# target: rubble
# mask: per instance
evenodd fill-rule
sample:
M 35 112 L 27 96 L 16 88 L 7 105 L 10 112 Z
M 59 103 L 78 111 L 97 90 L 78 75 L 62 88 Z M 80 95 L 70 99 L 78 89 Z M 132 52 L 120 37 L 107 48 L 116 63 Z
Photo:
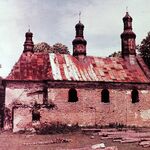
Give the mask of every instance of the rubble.
M 141 146 L 146 147 L 150 147 L 150 141 L 142 141 L 138 144 Z
M 92 139 L 94 139 L 94 136 L 89 137 Z
M 138 143 L 139 146 L 146 147 L 150 147 L 150 129 L 148 128 L 140 128 L 142 129 L 134 128 L 136 129 L 128 128 L 124 128 L 120 129 L 114 128 L 106 128 L 102 129 L 92 128 L 93 129 L 84 128 L 83 130 L 82 128 L 82 133 L 93 133 L 94 135 L 98 134 L 96 135 L 100 136 L 101 140 L 107 140 L 112 139 L 113 142 L 128 143 Z M 95 144 L 97 145 L 93 145 L 93 149 L 96 148 L 94 149 L 100 148 L 100 144 Z
M 105 148 L 105 144 L 104 143 L 100 143 L 100 144 L 91 145 L 93 146 L 90 148 L 94 149 L 101 148 Z
M 30 143 L 24 143 L 24 145 L 42 145 L 55 144 L 66 143 L 71 142 L 71 139 L 67 139 L 57 138 L 56 139 L 48 141 L 42 141 Z
M 96 150 L 117 150 L 119 149 L 115 146 L 110 146 L 112 147 L 100 148 L 96 148 Z M 69 149 L 59 149 L 62 150 L 94 150 L 90 147 L 83 147 L 85 148 L 81 148 Z
M 111 139 L 115 142 L 126 143 L 137 143 L 141 146 L 146 147 L 150 147 L 150 132 L 148 129 L 146 132 L 146 130 L 142 132 L 142 131 L 139 132 L 138 130 L 138 132 L 134 130 L 120 131 L 114 130 L 110 130 L 104 129 L 106 130 L 101 130 L 101 132 L 98 132 L 98 134 L 101 138 L 101 140 Z

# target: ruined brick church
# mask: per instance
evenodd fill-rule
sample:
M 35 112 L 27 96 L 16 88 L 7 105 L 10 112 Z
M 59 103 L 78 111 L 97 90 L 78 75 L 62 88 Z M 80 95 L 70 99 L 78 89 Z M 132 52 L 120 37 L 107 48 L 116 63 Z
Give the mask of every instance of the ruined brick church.
M 5 88 L 4 113 L 3 124 L 4 129 L 8 130 L 9 129 L 15 132 L 22 130 L 29 130 L 33 128 L 35 122 L 39 124 L 48 123 L 58 123 L 70 125 L 78 124 L 80 126 L 108 125 L 117 123 L 129 126 L 150 126 L 150 72 L 140 56 L 136 54 L 135 34 L 132 30 L 132 18 L 127 11 L 125 17 L 123 17 L 124 29 L 121 35 L 121 42 L 122 48 L 121 53 L 122 57 L 110 57 L 104 58 L 100 57 L 88 56 L 86 47 L 87 43 L 83 34 L 84 26 L 80 21 L 75 25 L 76 35 L 72 43 L 73 45 L 73 55 L 65 54 L 58 54 L 43 52 L 33 52 L 34 45 L 32 38 L 33 35 L 29 30 L 25 35 L 24 49 L 17 63 L 15 64 L 10 73 L 5 80 L 2 81 Z

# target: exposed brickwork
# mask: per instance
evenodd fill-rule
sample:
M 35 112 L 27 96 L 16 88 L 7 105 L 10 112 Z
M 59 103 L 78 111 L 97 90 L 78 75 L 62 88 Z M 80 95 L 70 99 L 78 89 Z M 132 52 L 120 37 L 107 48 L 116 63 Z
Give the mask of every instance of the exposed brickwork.
M 68 92 L 70 88 L 48 88 L 48 97 L 47 99 L 49 104 L 52 103 L 56 106 L 53 108 L 48 108 L 43 105 L 44 101 L 42 89 L 43 89 L 44 85 L 43 83 L 36 83 L 31 85 L 30 83 L 18 84 L 14 83 L 14 88 L 12 83 L 7 85 L 6 92 L 6 107 L 9 112 L 10 118 L 6 116 L 5 125 L 5 129 L 10 129 L 14 128 L 14 131 L 29 129 L 28 130 L 33 128 L 32 117 L 32 111 L 35 101 L 42 106 L 38 110 L 40 113 L 40 123 L 59 123 L 71 125 L 77 124 L 81 126 L 89 126 L 97 124 L 98 125 L 106 125 L 118 123 L 126 125 L 145 126 L 150 126 L 150 107 L 149 100 L 150 94 L 149 90 L 143 89 L 139 90 L 139 96 L 140 102 L 133 104 L 131 101 L 131 93 L 132 89 L 108 89 L 110 93 L 110 103 L 101 103 L 101 94 L 102 88 L 76 88 L 77 91 L 78 101 L 73 103 L 68 101 Z M 29 117 L 25 117 L 26 113 Z M 14 115 L 14 119 L 10 117 Z M 11 111 L 14 110 L 14 112 Z
M 143 111 L 149 110 L 149 105 L 147 104 L 149 100 L 148 97 L 150 96 L 150 92 L 145 90 L 139 91 L 139 95 L 140 101 L 139 103 L 133 104 L 131 101 L 131 90 L 110 90 L 110 102 L 111 103 L 107 104 L 101 102 L 101 89 L 78 89 L 77 88 L 79 101 L 75 103 L 70 103 L 69 104 L 67 94 L 68 96 L 68 89 L 53 89 L 53 95 L 55 100 L 54 104 L 55 103 L 58 109 L 58 112 L 57 109 L 55 113 L 54 111 L 53 117 L 54 121 L 57 113 L 59 116 L 63 114 L 67 116 L 68 115 L 70 116 L 68 120 L 72 121 L 73 118 L 73 123 L 77 122 L 81 125 L 90 125 L 90 124 L 94 125 L 95 123 L 100 125 L 104 125 L 112 123 L 119 123 L 128 125 L 149 126 L 150 124 L 148 117 L 150 117 L 150 115 L 146 116 L 147 118 L 142 118 L 141 113 Z M 67 121 L 65 120 L 67 119 L 60 120 L 64 122 Z M 43 115 L 46 116 L 51 116 L 49 115 Z M 70 111 L 71 113 L 72 111 L 71 116 L 70 115 Z M 62 98 L 63 95 L 63 100 Z M 60 118 L 62 117 L 57 117 Z
M 34 84 L 30 84 L 30 83 L 28 84 L 23 84 L 25 85 L 17 84 L 9 84 L 9 86 L 5 89 L 6 93 L 5 100 L 5 123 L 4 121 L 5 127 L 3 128 L 8 129 L 12 129 L 12 124 L 14 120 L 14 118 L 12 118 L 13 114 L 12 110 L 17 110 L 17 108 L 21 107 L 22 112 L 23 110 L 23 108 L 30 108 L 31 110 L 36 102 L 39 104 L 43 104 L 43 88 L 42 84 L 37 84 L 39 83 Z M 17 113 L 18 112 L 20 111 L 15 112 L 15 118 Z M 32 110 L 30 113 L 31 117 L 32 115 Z M 25 118 L 24 118 L 25 120 L 27 119 Z M 19 112 L 18 114 L 20 115 Z M 24 109 L 26 110 L 28 109 Z M 31 121 L 30 122 L 31 124 Z

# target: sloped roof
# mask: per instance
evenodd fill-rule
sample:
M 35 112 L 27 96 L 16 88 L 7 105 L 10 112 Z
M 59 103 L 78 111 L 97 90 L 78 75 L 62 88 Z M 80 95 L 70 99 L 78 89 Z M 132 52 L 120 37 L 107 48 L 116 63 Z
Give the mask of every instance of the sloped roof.
M 11 71 L 11 72 L 6 79 L 9 80 L 60 80 L 81 81 L 105 81 L 110 82 L 108 81 L 115 82 L 149 82 L 149 80 L 144 73 L 140 66 L 136 63 L 131 65 L 128 61 L 122 58 L 115 57 L 105 58 L 98 57 L 88 56 L 85 57 L 82 62 L 77 60 L 76 58 L 70 55 L 65 54 L 43 53 L 33 53 L 33 54 L 29 52 L 30 53 L 23 53 L 20 58 L 18 62 L 16 63 Z

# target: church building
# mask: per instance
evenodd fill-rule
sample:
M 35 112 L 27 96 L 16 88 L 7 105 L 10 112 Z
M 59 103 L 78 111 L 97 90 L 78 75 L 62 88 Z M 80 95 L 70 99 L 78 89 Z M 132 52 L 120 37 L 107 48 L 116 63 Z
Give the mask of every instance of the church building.
M 86 46 L 87 42 L 84 37 L 84 25 L 79 21 L 75 27 L 76 33 L 75 38 L 72 42 L 73 48 L 73 55 L 65 54 L 59 54 L 44 52 L 33 52 L 34 44 L 32 40 L 33 35 L 29 30 L 25 35 L 24 49 L 19 59 L 16 63 L 7 77 L 3 82 L 5 89 L 4 116 L 3 125 L 5 130 L 11 130 L 15 132 L 23 130 L 33 130 L 36 124 L 40 125 L 45 124 L 59 124 L 86 126 L 92 126 L 96 125 L 103 126 L 113 124 L 120 124 L 128 126 L 150 126 L 150 71 L 140 56 L 136 54 L 136 41 L 135 43 L 136 36 L 132 29 L 132 18 L 127 11 L 123 19 L 124 28 L 121 37 L 121 57 L 109 57 L 103 58 L 99 56 L 87 56 L 88 51 Z

